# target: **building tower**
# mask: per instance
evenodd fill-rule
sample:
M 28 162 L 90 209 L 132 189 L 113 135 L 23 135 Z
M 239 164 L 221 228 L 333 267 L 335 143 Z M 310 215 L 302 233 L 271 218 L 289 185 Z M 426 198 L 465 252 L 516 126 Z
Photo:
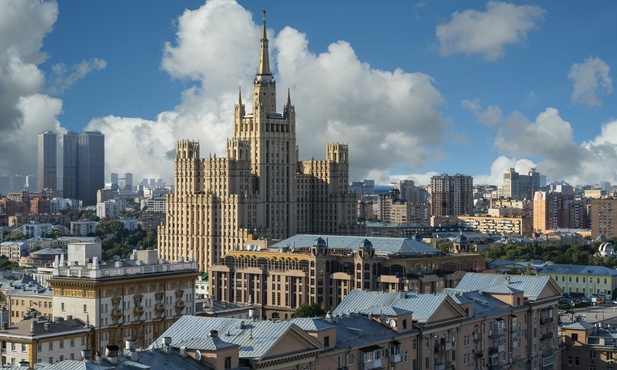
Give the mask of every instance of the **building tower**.
M 207 158 L 200 158 L 200 144 L 195 141 L 179 141 L 176 148 L 174 193 L 167 195 L 167 224 L 159 228 L 158 248 L 163 258 L 175 260 L 179 257 L 188 258 L 190 251 L 194 251 L 198 269 L 205 272 L 213 263 L 218 263 L 227 251 L 240 248 L 251 238 L 280 239 L 299 233 L 316 232 L 324 234 L 346 233 L 355 225 L 355 197 L 348 189 L 348 146 L 341 143 L 329 144 L 323 161 L 310 160 L 299 163 L 296 141 L 296 117 L 289 90 L 282 113 L 277 113 L 276 86 L 270 67 L 265 15 L 264 11 L 260 45 L 259 67 L 253 83 L 252 102 L 253 113 L 247 113 L 240 90 L 234 112 L 232 138 L 227 141 L 226 159 L 211 155 Z
M 63 150 L 64 167 L 63 186 L 63 192 L 65 198 L 77 199 L 82 201 L 84 206 L 96 205 L 97 201 L 96 195 L 98 190 L 104 188 L 104 135 L 97 131 L 87 131 L 80 134 L 70 132 L 64 135 Z
M 38 135 L 38 191 L 41 192 L 45 189 L 57 190 L 57 134 L 51 131 L 44 131 Z
M 453 216 L 473 214 L 473 177 L 460 174 L 452 176 L 445 174 L 431 177 L 431 210 L 432 216 Z

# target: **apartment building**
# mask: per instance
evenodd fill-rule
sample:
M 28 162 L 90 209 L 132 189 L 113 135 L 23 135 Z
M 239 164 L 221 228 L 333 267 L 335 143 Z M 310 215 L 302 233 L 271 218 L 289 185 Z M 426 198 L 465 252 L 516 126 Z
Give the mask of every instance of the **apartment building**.
M 195 282 L 198 274 L 193 259 L 170 262 L 159 258 L 156 250 L 135 250 L 130 259 L 101 262 L 101 248 L 99 243 L 69 243 L 67 262 L 61 257 L 55 262 L 52 278 L 47 280 L 53 290 L 53 316 L 77 318 L 94 326 L 96 334 L 93 350 L 103 353 L 107 345 L 123 345 L 126 340 L 133 340 L 141 347 L 147 346 L 181 315 L 194 313 Z
M 414 239 L 396 238 L 336 236 L 298 235 L 262 249 L 257 244 L 248 244 L 244 250 L 229 251 L 221 263 L 211 267 L 209 272 L 210 296 L 218 300 L 252 305 L 261 312 L 260 317 L 288 319 L 296 308 L 305 303 L 316 303 L 328 309 L 336 308 L 353 289 L 376 291 L 411 291 L 423 293 L 438 293 L 447 288 L 455 287 L 466 271 L 484 271 L 485 262 L 482 256 L 477 254 L 445 255 L 441 252 Z
M 484 234 L 526 235 L 530 235 L 533 230 L 533 219 L 525 217 L 502 217 L 480 216 L 460 216 L 458 217 L 460 225 L 469 228 L 475 229 Z
M 617 335 L 614 329 L 614 324 L 599 323 L 595 324 L 581 321 L 577 321 L 567 325 L 561 326 L 565 347 L 563 370 L 583 369 L 596 370 L 608 370 L 613 369 L 617 360 Z
M 431 193 L 431 215 L 435 217 L 464 215 L 473 214 L 473 177 L 460 174 L 452 176 L 445 174 L 431 177 L 430 191 Z
M 587 201 L 584 199 L 575 199 L 572 193 L 566 192 L 548 192 L 542 191 L 535 193 L 533 207 L 534 217 L 534 230 L 540 232 L 544 232 L 561 228 L 582 229 L 587 229 L 589 226 L 587 215 Z
M 253 83 L 251 113 L 247 111 L 240 91 L 234 113 L 232 138 L 227 141 L 227 158 L 200 158 L 200 144 L 195 141 L 179 141 L 176 148 L 174 192 L 167 195 L 167 223 L 159 228 L 158 248 L 163 258 L 171 260 L 187 257 L 194 250 L 198 269 L 205 272 L 212 265 L 220 262 L 225 254 L 250 238 L 283 239 L 299 233 L 350 234 L 356 227 L 356 196 L 349 189 L 349 149 L 346 143 L 332 143 L 327 145 L 325 160 L 299 161 L 296 137 L 296 115 L 289 90 L 282 114 L 277 111 L 276 84 L 270 69 L 265 18 L 262 27 L 259 68 Z
M 590 208 L 591 216 L 591 237 L 596 238 L 601 235 L 607 238 L 612 238 L 617 236 L 617 199 L 592 199 Z M 616 224 L 614 226 L 612 221 L 615 220 Z
M 548 264 L 538 270 L 537 274 L 541 276 L 550 276 L 560 287 L 564 293 L 581 293 L 588 297 L 595 295 L 612 299 L 617 298 L 617 270 L 601 266 L 576 265 L 556 264 Z
M 416 357 L 409 360 L 411 369 L 427 370 L 432 369 L 444 370 L 463 369 L 558 369 L 561 365 L 561 350 L 557 333 L 557 303 L 561 295 L 560 289 L 547 277 L 467 273 L 456 289 L 448 289 L 442 294 L 416 294 L 405 292 L 373 292 L 354 290 L 346 298 L 332 313 L 335 318 L 359 312 L 375 319 L 394 323 L 391 325 L 412 325 L 419 333 L 413 347 Z
M 0 329 L 0 340 L 2 348 L 2 364 L 14 366 L 26 366 L 22 368 L 34 369 L 37 363 L 57 364 L 59 362 L 70 360 L 82 360 L 82 351 L 91 349 L 92 329 L 87 323 L 77 319 L 67 319 L 59 318 L 54 321 L 32 317 L 9 326 L 5 325 Z
M 96 229 L 97 221 L 72 221 L 70 224 L 70 231 L 71 235 L 80 236 L 84 236 L 93 235 L 96 233 Z

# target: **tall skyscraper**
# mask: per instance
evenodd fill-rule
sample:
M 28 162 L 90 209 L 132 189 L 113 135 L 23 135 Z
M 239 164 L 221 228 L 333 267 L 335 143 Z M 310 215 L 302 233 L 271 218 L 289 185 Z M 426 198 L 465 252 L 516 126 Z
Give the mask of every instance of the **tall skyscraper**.
M 125 176 L 125 183 L 124 187 L 126 191 L 127 190 L 131 191 L 133 188 L 133 174 L 131 173 L 126 173 Z
M 42 191 L 45 189 L 57 190 L 57 134 L 51 131 L 44 131 L 38 135 L 38 191 Z
M 68 198 L 81 200 L 84 206 L 95 205 L 97 201 L 96 196 L 98 190 L 104 188 L 104 135 L 96 131 L 87 131 L 80 134 L 70 132 L 64 135 L 63 152 L 64 164 L 63 189 L 64 197 Z
M 262 30 L 259 69 L 254 81 L 252 94 L 254 113 L 247 113 L 240 93 L 235 108 L 232 138 L 227 141 L 227 158 L 200 158 L 200 147 L 197 141 L 179 141 L 176 148 L 174 193 L 167 195 L 167 223 L 159 228 L 158 248 L 163 258 L 174 261 L 180 257 L 189 258 L 189 252 L 194 250 L 198 268 L 203 272 L 214 263 L 218 263 L 227 251 L 244 247 L 247 240 L 260 238 L 283 239 L 298 233 L 347 234 L 355 227 L 355 197 L 348 187 L 348 146 L 342 143 L 328 144 L 326 160 L 297 161 L 295 109 L 289 92 L 282 113 L 276 111 L 276 86 L 269 64 L 268 42 L 264 15 Z
M 527 199 L 530 200 L 535 196 L 536 191 L 539 191 L 541 186 L 541 175 L 532 168 L 527 172 L 527 175 L 521 175 L 513 168 L 511 168 L 505 172 L 503 176 L 503 185 L 499 187 L 499 194 L 501 197 L 519 200 Z
M 468 215 L 473 213 L 473 177 L 460 174 L 452 176 L 445 174 L 431 177 L 431 210 L 432 216 L 449 216 Z

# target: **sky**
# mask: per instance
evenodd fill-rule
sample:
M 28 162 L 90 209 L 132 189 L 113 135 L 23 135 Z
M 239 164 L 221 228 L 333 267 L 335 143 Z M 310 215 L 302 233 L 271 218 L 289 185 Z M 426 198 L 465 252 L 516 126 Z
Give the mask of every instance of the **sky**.
M 550 181 L 563 180 L 575 185 L 617 182 L 617 106 L 613 83 L 617 58 L 614 37 L 617 33 L 617 1 L 601 0 L 591 3 L 579 1 L 375 1 L 191 0 L 74 1 L 0 0 L 0 175 L 37 174 L 37 133 L 50 129 L 57 132 L 97 130 L 106 135 L 106 180 L 111 172 L 132 172 L 137 183 L 143 178 L 161 178 L 172 184 L 175 143 L 182 139 L 200 140 L 202 157 L 225 155 L 225 143 L 232 135 L 233 109 L 240 88 L 249 112 L 252 83 L 258 64 L 262 9 L 266 9 L 271 62 L 277 85 L 280 112 L 289 88 L 297 117 L 297 137 L 301 159 L 324 159 L 328 141 L 350 144 L 350 180 L 374 179 L 379 185 L 412 178 L 419 185 L 428 184 L 432 175 L 460 173 L 473 176 L 475 184 L 501 184 L 504 171 L 512 167 L 523 174 L 533 167 Z

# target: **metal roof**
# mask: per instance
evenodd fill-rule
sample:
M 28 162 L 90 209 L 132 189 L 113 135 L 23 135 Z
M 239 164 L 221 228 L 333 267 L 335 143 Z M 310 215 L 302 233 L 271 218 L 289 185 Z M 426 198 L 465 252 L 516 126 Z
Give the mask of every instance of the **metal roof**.
M 612 276 L 617 276 L 617 270 L 602 266 L 580 265 L 556 264 L 549 264 L 538 270 L 538 272 L 544 274 L 544 273 L 551 274 L 549 273 L 568 274 L 589 275 Z
M 325 236 L 313 234 L 299 234 L 281 241 L 270 246 L 271 249 L 288 247 L 295 248 L 312 246 L 315 241 L 320 237 L 326 240 L 328 248 L 349 248 L 354 250 L 360 247 L 366 238 L 371 242 L 376 253 L 393 254 L 431 254 L 440 253 L 440 251 L 416 240 L 411 238 L 372 237 L 358 236 L 339 236 L 329 235 Z
M 179 346 L 192 349 L 208 351 L 215 351 L 226 348 L 234 347 L 238 347 L 238 344 L 226 342 L 217 337 L 208 337 L 204 338 L 199 338 L 188 340 L 177 345 Z
M 307 331 L 318 331 L 328 329 L 334 327 L 333 325 L 328 323 L 322 318 L 293 318 L 289 321 L 299 326 L 302 330 Z
M 239 357 L 260 360 L 273 348 L 286 333 L 294 327 L 301 331 L 296 325 L 288 321 L 257 321 L 228 318 L 200 317 L 185 315 L 164 332 L 149 348 L 162 348 L 162 337 L 171 337 L 173 347 L 178 347 L 188 340 L 209 337 L 210 330 L 218 330 L 220 340 L 239 345 Z
M 593 328 L 594 328 L 594 324 L 583 322 L 575 322 L 567 325 L 563 325 L 562 328 L 566 329 L 583 330 L 587 330 Z
M 336 308 L 332 313 L 336 315 L 341 315 L 355 313 L 378 315 L 382 314 L 403 313 L 402 311 L 394 311 L 394 309 L 402 310 L 412 312 L 413 320 L 422 323 L 427 322 L 430 318 L 443 303 L 448 298 L 448 294 L 411 294 L 403 292 L 382 292 L 370 291 L 352 290 L 349 294 Z
M 532 301 L 537 299 L 550 280 L 550 276 L 520 275 L 490 274 L 488 273 L 466 273 L 462 279 L 456 287 L 456 290 L 463 291 L 481 291 L 489 293 L 500 294 L 508 293 L 512 288 L 518 291 L 523 291 L 524 297 Z

